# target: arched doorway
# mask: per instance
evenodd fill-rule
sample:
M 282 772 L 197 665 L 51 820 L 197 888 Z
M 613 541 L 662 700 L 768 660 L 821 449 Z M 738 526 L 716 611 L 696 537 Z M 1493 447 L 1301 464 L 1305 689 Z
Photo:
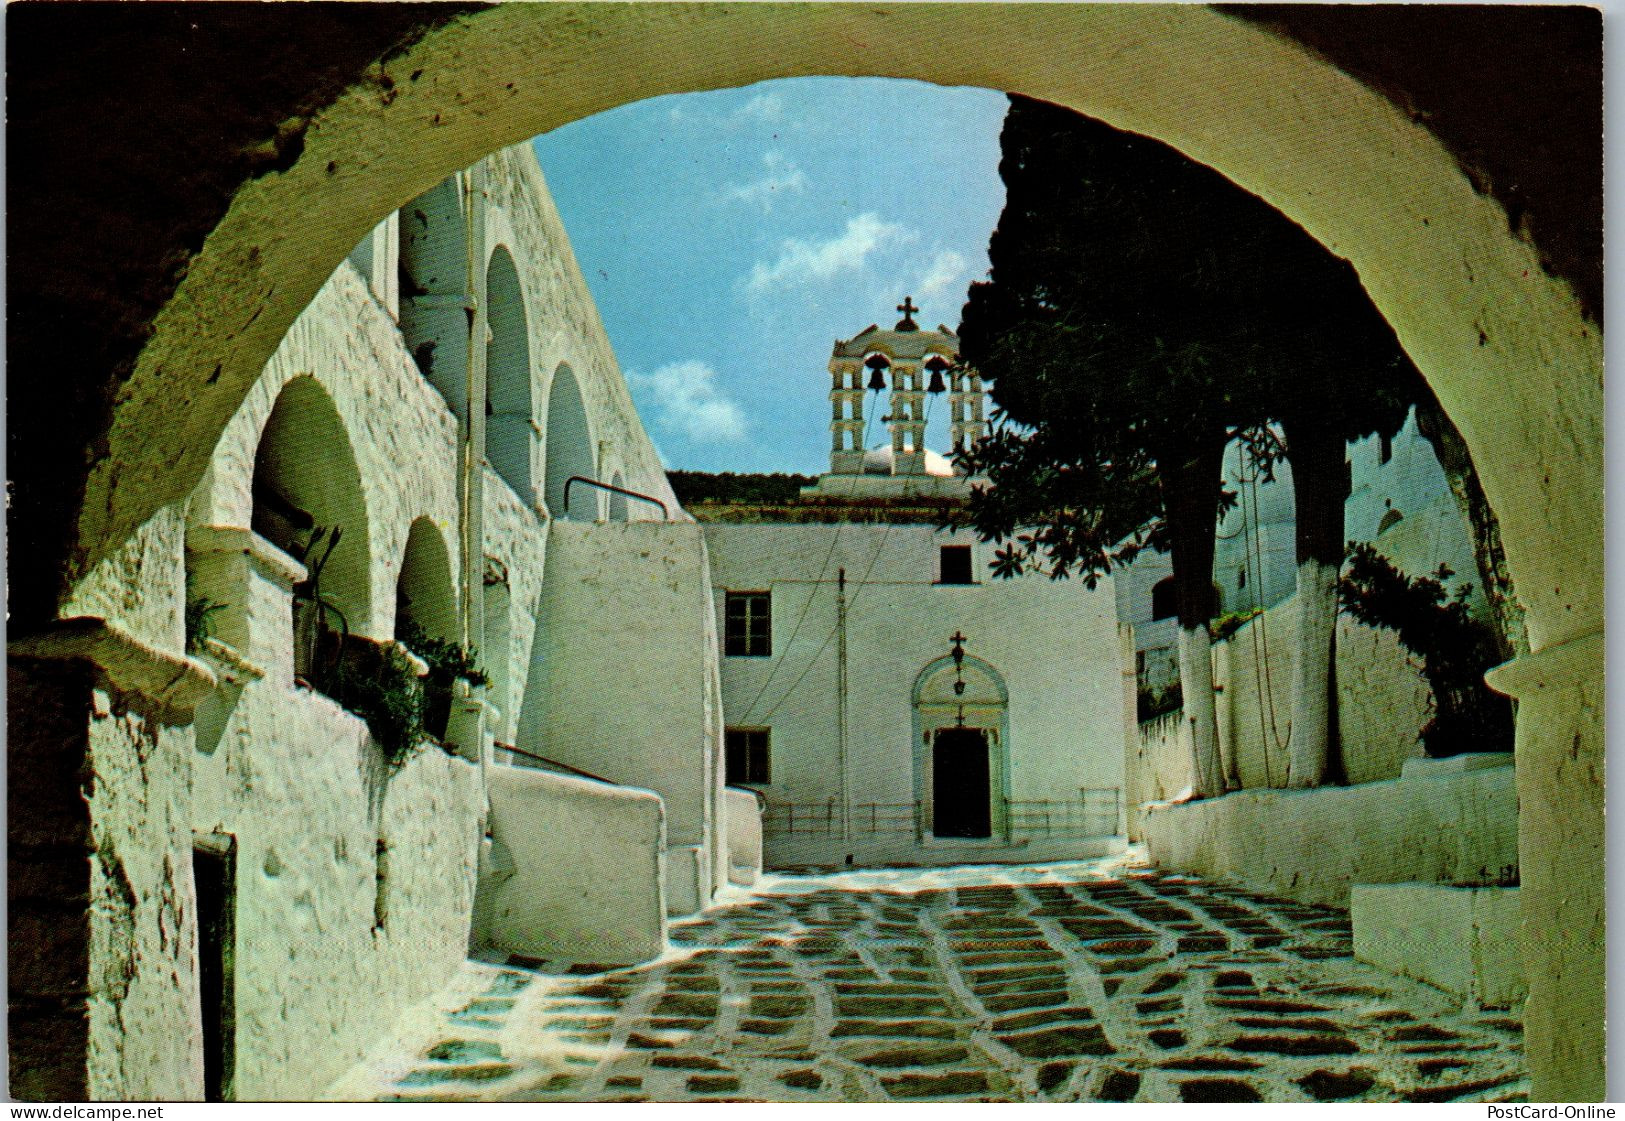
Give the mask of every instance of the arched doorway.
M 577 10 L 535 5 L 500 5 L 436 24 L 341 93 L 314 98 L 325 108 L 267 143 L 271 167 L 233 147 L 208 191 L 239 184 L 226 216 L 151 262 L 155 285 L 187 258 L 185 276 L 158 315 L 117 322 L 121 345 L 144 338 L 133 375 L 83 387 L 88 438 L 99 457 L 86 480 L 70 462 L 65 483 L 22 475 L 18 504 L 68 578 L 33 599 L 60 605 L 62 589 L 113 556 L 154 513 L 189 493 L 225 425 L 291 321 L 384 209 L 408 199 L 491 150 L 613 105 L 659 94 L 804 74 L 867 74 L 986 86 L 1054 101 L 1167 142 L 1268 200 L 1351 263 L 1469 443 L 1501 523 L 1511 572 L 1526 602 L 1532 654 L 1495 679 L 1520 698 L 1519 757 L 1524 900 L 1533 946 L 1530 1048 L 1538 1097 L 1600 1097 L 1602 998 L 1602 351 L 1599 327 L 1521 233 L 1518 213 L 1499 206 L 1418 111 L 1414 115 L 1311 50 L 1214 9 L 1190 5 L 872 5 L 602 6 L 587 20 Z M 72 509 L 44 514 L 39 494 L 65 496 Z M 92 350 L 98 371 L 119 368 Z
M 1007 836 L 1010 780 L 1008 726 L 1008 692 L 1001 674 L 984 660 L 967 654 L 958 668 L 950 655 L 931 661 L 917 676 L 912 693 L 915 758 L 914 772 L 919 836 L 943 839 L 987 839 Z

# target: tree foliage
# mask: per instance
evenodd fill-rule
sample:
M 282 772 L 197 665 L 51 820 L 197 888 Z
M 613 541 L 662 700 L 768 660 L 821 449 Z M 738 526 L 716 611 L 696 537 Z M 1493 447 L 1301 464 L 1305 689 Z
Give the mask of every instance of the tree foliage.
M 1001 140 L 1007 203 L 990 243 L 990 279 L 972 286 L 960 330 L 962 359 L 989 379 L 999 427 L 986 442 L 961 454 L 962 465 L 990 481 L 973 499 L 966 521 L 1000 545 L 997 564 L 1006 575 L 1036 566 L 1054 574 L 1098 575 L 1148 546 L 1167 546 L 1166 496 L 1158 484 L 1159 468 L 1193 460 L 1198 450 L 1248 433 L 1266 463 L 1283 449 L 1266 434 L 1269 422 L 1284 421 L 1301 431 L 1330 430 L 1340 440 L 1399 429 L 1418 376 L 1349 267 L 1262 200 L 1166 146 L 1045 103 L 1014 97 Z M 1215 487 L 1209 518 L 1232 500 Z
M 1466 601 L 1473 586 L 1464 583 L 1452 596 L 1443 583 L 1455 574 L 1444 565 L 1431 577 L 1408 577 L 1369 544 L 1348 543 L 1348 569 L 1338 583 L 1339 606 L 1344 613 L 1365 624 L 1394 631 L 1403 647 L 1422 660 L 1422 671 L 1432 693 L 1433 714 L 1419 736 L 1429 756 L 1440 757 L 1469 752 L 1511 751 L 1513 726 L 1510 701 L 1490 691 L 1483 674 L 1500 660 L 1493 628 L 1469 616 Z

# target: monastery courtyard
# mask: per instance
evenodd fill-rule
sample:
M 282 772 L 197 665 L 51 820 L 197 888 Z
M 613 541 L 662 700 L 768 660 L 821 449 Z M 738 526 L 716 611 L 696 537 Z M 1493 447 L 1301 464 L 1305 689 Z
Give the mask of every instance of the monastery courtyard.
M 439 999 L 332 1090 L 336 1096 L 394 1101 L 1413 1101 L 1522 1101 L 1526 1093 L 1519 1021 L 1512 1014 L 1461 1010 L 1441 993 L 1354 961 L 1346 912 L 1258 896 L 1115 858 L 1085 863 L 767 876 L 751 891 L 732 890 L 715 908 L 672 925 L 673 951 L 653 963 L 623 970 L 576 964 L 564 976 L 472 962 Z

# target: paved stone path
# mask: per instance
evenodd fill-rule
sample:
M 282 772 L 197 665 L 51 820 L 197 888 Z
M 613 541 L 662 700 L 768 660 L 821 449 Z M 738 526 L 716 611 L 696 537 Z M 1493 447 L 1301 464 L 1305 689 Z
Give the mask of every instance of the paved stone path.
M 393 1101 L 993 1100 L 1010 1101 L 1512 1101 L 1526 1095 L 1519 1024 L 1511 1014 L 1458 1010 L 1445 995 L 1353 961 L 1347 914 L 1109 861 L 1067 864 L 769 877 L 752 893 L 673 926 L 674 951 L 655 963 L 626 970 L 577 965 L 565 976 L 472 964 L 441 1012 L 341 1092 Z

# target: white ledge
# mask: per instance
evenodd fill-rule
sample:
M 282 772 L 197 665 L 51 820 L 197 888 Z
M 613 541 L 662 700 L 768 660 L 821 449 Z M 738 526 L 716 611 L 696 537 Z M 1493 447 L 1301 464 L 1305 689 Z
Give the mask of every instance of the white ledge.
M 1517 658 L 1492 669 L 1485 674 L 1486 683 L 1497 692 L 1516 698 L 1522 698 L 1544 689 L 1575 687 L 1592 678 L 1600 688 L 1603 681 L 1606 653 L 1603 631 L 1595 631 Z
M 188 550 L 200 553 L 220 552 L 240 552 L 247 555 L 261 574 L 288 589 L 308 578 L 307 568 L 271 542 L 249 529 L 236 526 L 208 525 L 193 527 L 187 531 L 186 546 Z
M 203 639 L 201 652 L 205 661 L 212 667 L 219 678 L 229 684 L 238 685 L 262 679 L 266 676 L 267 671 L 245 657 L 233 646 L 212 638 Z
M 49 629 L 8 642 L 8 657 L 57 661 L 80 660 L 91 662 L 114 690 L 138 696 L 156 705 L 165 715 L 179 718 L 177 722 L 187 723 L 196 707 L 217 686 L 216 674 L 203 662 L 186 656 L 167 653 L 131 635 L 128 631 L 100 617 L 82 616 L 57 621 Z

